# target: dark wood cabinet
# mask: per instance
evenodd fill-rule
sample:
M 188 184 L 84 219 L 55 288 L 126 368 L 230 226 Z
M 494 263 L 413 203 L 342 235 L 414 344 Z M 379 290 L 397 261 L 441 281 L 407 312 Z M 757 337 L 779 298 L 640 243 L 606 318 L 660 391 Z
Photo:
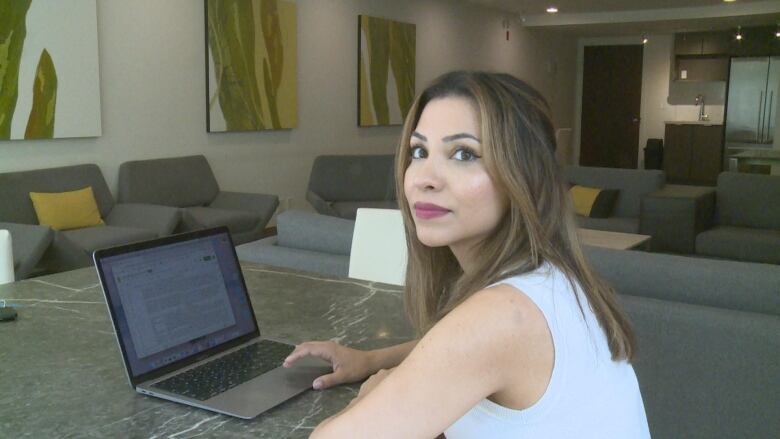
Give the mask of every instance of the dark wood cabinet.
M 730 33 L 723 32 L 675 33 L 674 50 L 675 56 L 674 79 L 681 81 L 726 81 L 728 76 L 729 60 L 728 55 L 730 48 Z
M 675 55 L 690 56 L 723 56 L 728 55 L 731 45 L 732 34 L 726 30 L 719 32 L 711 32 L 681 33 L 675 34 L 674 49 Z
M 665 129 L 664 162 L 664 169 L 668 183 L 679 184 L 706 185 L 715 186 L 718 174 L 722 171 L 723 143 L 723 125 L 671 124 L 667 124 Z
M 709 32 L 702 35 L 702 55 L 728 55 L 732 38 L 731 32 Z
M 679 33 L 675 34 L 674 47 L 674 51 L 675 55 L 701 55 L 702 49 L 702 40 L 698 33 Z

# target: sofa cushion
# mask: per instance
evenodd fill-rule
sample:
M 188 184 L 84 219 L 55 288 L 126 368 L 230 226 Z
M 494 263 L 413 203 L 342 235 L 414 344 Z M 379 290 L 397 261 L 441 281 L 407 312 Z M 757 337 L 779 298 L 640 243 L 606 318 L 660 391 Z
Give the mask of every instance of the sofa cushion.
M 339 215 L 342 218 L 354 220 L 356 216 L 357 209 L 362 208 L 398 209 L 398 203 L 395 201 L 365 201 L 361 202 L 334 202 L 331 206 Z
M 593 218 L 577 215 L 576 217 L 577 223 L 580 227 L 597 230 L 610 231 L 628 233 L 639 233 L 639 218 L 624 218 L 620 217 L 600 218 Z
M 727 438 L 775 438 L 780 428 L 780 418 L 777 413 L 780 396 L 778 392 L 778 359 L 780 348 L 780 319 L 774 316 L 630 296 L 619 296 L 620 300 L 634 327 L 637 341 L 637 354 L 633 364 L 646 410 L 650 432 L 653 438 L 679 438 L 694 439 Z
M 208 161 L 203 155 L 123 162 L 119 168 L 119 182 L 118 201 L 128 203 L 147 203 L 178 207 L 204 206 L 210 203 L 218 195 L 219 187 Z
M 354 221 L 303 211 L 292 210 L 284 212 L 277 217 L 277 228 L 278 246 L 301 249 L 340 255 L 349 255 L 351 250 L 352 238 L 354 230 Z
M 573 184 L 602 188 L 616 189 L 620 191 L 613 215 L 619 217 L 631 217 L 638 218 L 640 214 L 640 207 L 641 197 L 649 193 L 661 189 L 665 183 L 665 175 L 663 171 L 655 170 L 620 169 L 610 168 L 567 166 L 564 171 L 566 181 Z
M 716 202 L 719 219 L 718 223 L 722 225 L 748 227 L 780 230 L 780 176 L 761 175 L 744 173 L 724 172 L 719 175 L 717 185 L 717 195 Z
M 757 229 L 744 227 L 719 226 L 696 235 L 696 254 L 746 261 L 780 264 L 780 230 Z
M 327 201 L 364 201 L 393 200 L 395 196 L 394 169 L 394 155 L 325 155 L 316 157 L 312 167 L 308 189 Z
M 184 230 L 196 230 L 226 225 L 231 233 L 237 233 L 253 229 L 260 222 L 261 218 L 260 214 L 244 211 L 220 209 L 207 207 L 189 207 L 182 210 L 182 223 Z
M 100 227 L 90 227 L 59 232 L 75 244 L 87 252 L 90 253 L 98 249 L 156 238 L 157 236 L 155 232 L 149 230 L 125 227 L 109 226 L 102 226 Z
M 88 186 L 79 190 L 53 193 L 30 192 L 30 197 L 40 224 L 49 226 L 55 230 L 66 230 L 100 225 L 104 225 L 91 187 Z
M 752 312 L 780 315 L 780 266 L 724 260 L 636 251 L 628 251 L 584 246 L 584 251 L 590 265 L 621 294 L 648 297 L 670 301 Z
M 348 275 L 349 255 L 334 254 L 302 249 L 281 246 L 277 245 L 277 237 L 273 236 L 264 239 L 236 246 L 237 255 L 241 261 L 247 261 L 288 268 L 343 277 Z
M 88 186 L 92 188 L 102 218 L 106 218 L 113 207 L 114 201 L 101 171 L 96 164 L 84 164 L 80 165 L 5 173 L 0 173 L 0 221 L 30 224 L 38 224 L 38 220 L 29 195 L 30 192 L 60 192 L 77 190 Z

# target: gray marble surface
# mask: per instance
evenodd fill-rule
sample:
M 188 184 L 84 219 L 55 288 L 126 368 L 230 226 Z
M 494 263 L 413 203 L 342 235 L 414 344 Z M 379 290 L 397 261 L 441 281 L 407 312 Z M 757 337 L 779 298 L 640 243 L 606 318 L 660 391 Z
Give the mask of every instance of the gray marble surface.
M 342 409 L 357 393 L 358 385 L 344 386 L 324 391 L 310 390 L 251 420 L 242 420 L 138 394 L 129 386 L 101 290 L 94 270 L 89 268 L 32 279 L 0 286 L 0 298 L 17 307 L 18 319 L 0 324 L 0 437 L 30 438 L 57 437 L 177 438 L 202 437 L 306 438 L 320 421 Z M 313 339 L 333 339 L 349 346 L 367 349 L 387 346 L 410 340 L 412 332 L 403 315 L 401 290 L 397 287 L 349 279 L 341 279 L 247 263 L 241 263 L 262 335 L 295 343 Z

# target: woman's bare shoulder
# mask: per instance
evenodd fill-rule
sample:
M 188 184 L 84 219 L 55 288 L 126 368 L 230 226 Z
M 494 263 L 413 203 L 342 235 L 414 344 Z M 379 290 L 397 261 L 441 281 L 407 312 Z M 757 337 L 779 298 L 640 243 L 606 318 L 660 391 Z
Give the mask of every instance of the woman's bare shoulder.
M 453 323 L 457 322 L 481 332 L 499 343 L 508 342 L 527 342 L 529 337 L 536 338 L 539 334 L 548 332 L 546 320 L 542 312 L 530 298 L 520 290 L 507 284 L 498 284 L 475 293 L 454 309 L 442 320 L 448 320 Z

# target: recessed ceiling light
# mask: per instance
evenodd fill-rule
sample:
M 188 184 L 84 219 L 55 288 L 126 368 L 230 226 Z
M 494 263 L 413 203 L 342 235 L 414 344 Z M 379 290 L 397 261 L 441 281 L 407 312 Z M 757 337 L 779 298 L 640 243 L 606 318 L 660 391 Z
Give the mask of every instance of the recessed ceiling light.
M 553 6 L 546 8 L 546 12 L 551 13 L 556 13 L 558 12 L 558 8 L 554 6 Z
M 737 0 L 722 0 L 725 2 L 734 2 Z

